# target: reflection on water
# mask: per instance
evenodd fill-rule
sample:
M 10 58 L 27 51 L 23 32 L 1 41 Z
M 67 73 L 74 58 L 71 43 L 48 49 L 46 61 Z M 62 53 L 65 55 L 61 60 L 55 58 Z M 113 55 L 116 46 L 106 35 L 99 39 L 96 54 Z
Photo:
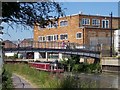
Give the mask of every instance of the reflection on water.
M 95 85 L 92 85 L 96 87 L 94 88 L 120 88 L 119 85 L 120 87 L 120 81 L 119 83 L 120 79 L 120 78 L 118 74 L 114 73 L 109 73 L 95 74 L 71 74 L 65 73 L 68 75 L 70 75 L 76 77 L 76 75 L 79 79 L 76 80 L 87 82 L 89 85 L 91 83 Z

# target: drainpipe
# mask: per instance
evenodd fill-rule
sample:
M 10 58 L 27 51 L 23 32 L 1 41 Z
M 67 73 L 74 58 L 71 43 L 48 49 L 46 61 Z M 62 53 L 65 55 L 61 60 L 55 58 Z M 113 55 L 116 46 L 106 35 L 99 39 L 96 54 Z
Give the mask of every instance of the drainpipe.
M 83 47 L 85 44 L 85 36 L 84 38 L 85 34 L 84 36 L 85 32 L 84 27 L 83 29 Z

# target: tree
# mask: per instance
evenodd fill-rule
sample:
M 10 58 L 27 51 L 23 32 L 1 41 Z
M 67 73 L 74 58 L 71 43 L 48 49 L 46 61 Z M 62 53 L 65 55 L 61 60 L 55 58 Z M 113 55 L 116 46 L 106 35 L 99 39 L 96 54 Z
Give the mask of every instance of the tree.
M 41 27 L 46 27 L 44 26 L 48 25 L 49 22 L 54 22 L 50 19 L 53 18 L 55 19 L 53 20 L 57 20 L 60 16 L 64 16 L 64 12 L 62 8 L 60 3 L 56 2 L 52 2 L 51 0 L 47 0 L 47 2 L 2 2 L 2 22 L 3 22 L 7 23 L 11 25 L 11 23 L 22 24 L 23 26 L 27 26 L 25 25 L 32 27 L 33 29 L 33 27 L 37 22 L 40 26 Z

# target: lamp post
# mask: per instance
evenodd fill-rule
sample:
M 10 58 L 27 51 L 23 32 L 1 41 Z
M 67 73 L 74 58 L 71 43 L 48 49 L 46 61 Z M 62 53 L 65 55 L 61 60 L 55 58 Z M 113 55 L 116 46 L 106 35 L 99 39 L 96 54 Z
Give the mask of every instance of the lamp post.
M 110 45 L 110 57 L 112 57 L 112 53 L 114 53 L 112 51 L 113 47 L 112 43 L 113 45 L 113 39 L 112 32 L 113 34 L 112 29 L 112 11 L 110 15 L 111 23 L 111 27 L 110 28 L 111 32 Z
M 18 39 L 18 49 L 20 46 L 20 39 Z
M 20 43 L 20 39 L 18 39 L 17 43 L 17 47 L 18 49 L 17 56 L 19 53 Z

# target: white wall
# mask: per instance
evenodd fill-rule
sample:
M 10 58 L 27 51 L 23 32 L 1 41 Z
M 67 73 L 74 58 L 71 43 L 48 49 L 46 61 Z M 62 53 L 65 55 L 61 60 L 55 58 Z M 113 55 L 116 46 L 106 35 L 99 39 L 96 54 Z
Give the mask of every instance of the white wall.
M 114 48 L 117 53 L 118 51 L 119 48 L 117 47 L 119 47 L 120 39 L 120 30 L 115 30 L 114 35 Z
M 40 56 L 39 52 L 34 52 L 34 60 L 35 60 L 39 59 L 39 54 Z
M 5 53 L 5 56 L 14 56 L 14 53 Z

